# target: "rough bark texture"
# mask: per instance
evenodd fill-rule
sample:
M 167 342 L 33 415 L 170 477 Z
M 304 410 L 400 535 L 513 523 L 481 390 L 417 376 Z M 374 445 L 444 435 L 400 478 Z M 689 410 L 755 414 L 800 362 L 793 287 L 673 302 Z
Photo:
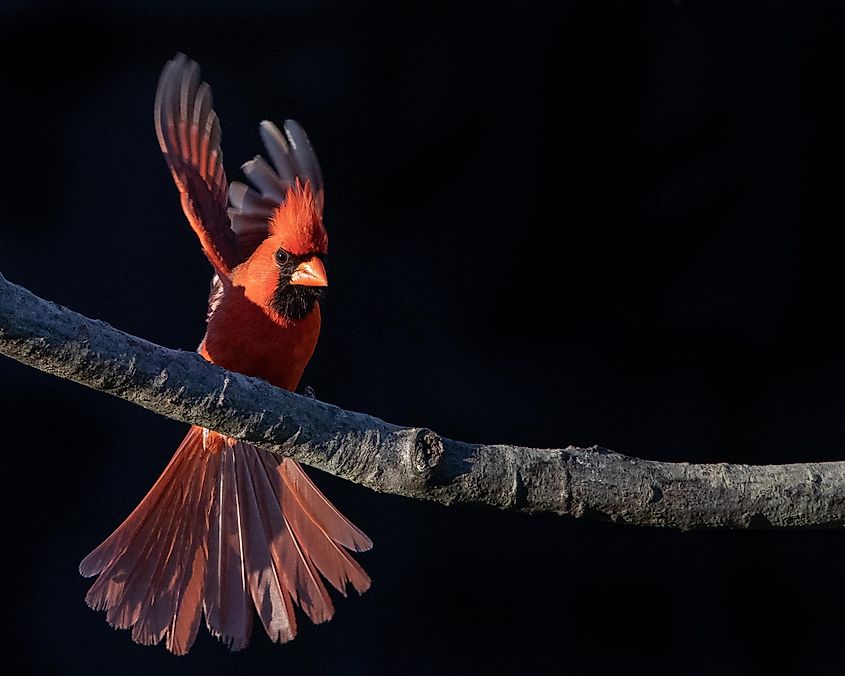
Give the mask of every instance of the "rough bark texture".
M 102 321 L 92 320 L 40 298 L 0 277 L 0 353 L 39 369 L 115 395 L 173 419 L 202 426 L 242 439 L 376 490 L 449 504 L 470 503 L 534 513 L 545 512 L 644 525 L 679 528 L 842 527 L 845 523 L 845 462 L 752 466 L 721 463 L 713 465 L 658 462 L 632 458 L 601 448 L 534 449 L 502 445 L 476 445 L 450 440 L 424 428 L 401 428 L 365 414 L 352 412 L 276 388 L 263 381 L 227 371 L 209 363 L 195 353 L 168 349 L 120 332 Z

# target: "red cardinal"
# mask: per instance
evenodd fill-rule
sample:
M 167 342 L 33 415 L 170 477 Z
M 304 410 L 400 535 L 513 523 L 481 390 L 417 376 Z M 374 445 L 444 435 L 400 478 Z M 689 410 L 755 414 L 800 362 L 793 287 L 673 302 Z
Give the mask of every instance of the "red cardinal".
M 153 645 L 164 639 L 168 651 L 183 655 L 193 645 L 203 611 L 208 630 L 234 650 L 247 646 L 255 609 L 269 638 L 282 643 L 296 636 L 295 603 L 315 624 L 332 618 L 333 605 L 321 576 L 344 595 L 349 582 L 360 594 L 370 587 L 370 578 L 347 551 L 369 550 L 372 541 L 333 507 L 296 462 L 206 429 L 192 427 L 154 487 L 115 532 L 80 563 L 83 576 L 100 575 L 85 598 L 92 608 L 105 611 L 111 625 L 132 630 L 133 641 Z M 198 352 L 209 361 L 289 390 L 295 389 L 315 347 L 320 329 L 320 295 L 327 282 L 323 259 L 327 251 L 327 235 L 322 222 L 323 186 L 318 161 L 303 129 L 288 119 L 282 132 L 268 120 L 261 123 L 260 134 L 274 167 L 258 156 L 242 167 L 259 192 L 237 182 L 229 186 L 221 163 L 220 128 L 207 83 L 201 82 L 199 66 L 180 54 L 165 66 L 156 93 L 155 120 L 158 139 L 180 194 L 183 209 L 215 271 L 209 303 L 207 332 Z

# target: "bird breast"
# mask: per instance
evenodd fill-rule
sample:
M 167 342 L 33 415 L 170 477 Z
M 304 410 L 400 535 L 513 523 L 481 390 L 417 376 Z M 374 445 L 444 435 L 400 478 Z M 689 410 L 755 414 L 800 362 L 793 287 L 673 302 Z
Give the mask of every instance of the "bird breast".
M 295 390 L 306 366 L 314 351 L 320 330 L 320 314 L 319 305 L 315 305 L 314 310 L 300 320 L 294 321 L 276 318 L 244 296 L 241 287 L 229 287 L 209 320 L 206 336 L 199 350 L 206 359 L 227 369 L 262 378 L 274 385 L 289 390 Z

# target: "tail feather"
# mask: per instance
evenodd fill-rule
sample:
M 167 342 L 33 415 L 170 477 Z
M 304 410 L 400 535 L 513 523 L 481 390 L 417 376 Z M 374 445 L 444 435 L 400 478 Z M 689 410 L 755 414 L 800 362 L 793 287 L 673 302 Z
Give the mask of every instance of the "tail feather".
M 136 642 L 146 645 L 154 645 L 160 641 L 167 626 L 167 621 L 159 621 L 159 615 L 165 612 L 168 601 L 168 589 L 157 586 L 157 580 L 167 566 L 169 543 L 173 545 L 178 538 L 178 514 L 182 508 L 175 499 L 168 510 L 171 515 L 167 529 L 148 552 L 144 564 L 136 567 L 126 585 L 127 589 L 138 590 L 139 594 L 134 593 L 126 595 L 122 602 L 107 612 L 106 619 L 116 626 L 132 626 L 132 637 Z M 148 580 L 149 590 L 156 590 L 147 604 L 140 584 L 132 585 L 132 579 Z M 112 620 L 118 617 L 121 619 L 120 623 Z
M 148 645 L 159 643 L 165 635 L 176 611 L 186 569 L 190 566 L 195 548 L 192 544 L 194 528 L 193 519 L 198 507 L 204 480 L 204 469 L 208 463 L 194 462 L 192 468 L 192 472 L 188 485 L 179 489 L 181 500 L 177 500 L 172 509 L 173 518 L 169 534 L 163 541 L 164 546 L 158 550 L 160 557 L 150 551 L 149 560 L 155 565 L 157 557 L 159 563 L 149 575 L 149 588 L 157 591 L 151 603 L 144 607 L 132 630 L 132 637 L 136 642 Z
M 166 648 L 177 655 L 186 654 L 195 640 L 202 615 L 202 605 L 207 564 L 207 517 L 204 506 L 211 504 L 220 457 L 219 453 L 209 456 L 203 466 L 202 484 L 196 496 L 196 503 L 191 503 L 191 510 L 186 519 L 185 528 L 188 534 L 188 543 L 185 553 L 185 565 L 181 570 L 173 588 L 177 591 L 171 622 L 167 635 Z
M 128 606 L 132 596 L 125 593 L 127 585 L 132 581 L 135 568 L 146 560 L 145 555 L 156 538 L 163 522 L 172 511 L 171 507 L 173 492 L 163 492 L 145 509 L 139 511 L 137 522 L 130 517 L 124 524 L 128 533 L 123 536 L 115 537 L 111 546 L 115 552 L 100 572 L 100 576 L 86 595 L 86 603 L 95 610 L 106 610 L 108 623 L 121 628 L 127 628 L 134 623 L 137 614 Z M 173 464 L 173 472 L 178 472 L 184 463 Z M 165 484 L 173 484 L 173 477 Z
M 275 642 L 285 642 L 293 639 L 296 631 L 293 609 L 290 598 L 282 583 L 279 572 L 273 559 L 270 544 L 274 534 L 272 521 L 260 505 L 274 504 L 272 500 L 264 499 L 266 494 L 261 492 L 265 484 L 261 475 L 263 468 L 256 474 L 256 464 L 250 461 L 257 455 L 243 444 L 236 444 L 238 462 L 242 468 L 238 475 L 238 493 L 243 497 L 242 514 L 251 536 L 246 542 L 245 556 L 252 599 L 267 635 Z
M 201 616 L 203 585 L 206 573 L 206 553 L 203 547 L 196 546 L 193 551 L 193 558 L 185 572 L 185 576 L 166 637 L 166 646 L 169 651 L 177 655 L 183 655 L 187 653 L 195 640 L 200 623 Z
M 366 551 L 372 548 L 373 542 L 366 535 L 345 517 L 327 500 L 307 475 L 298 463 L 290 459 L 284 459 L 280 464 L 281 470 L 293 492 L 297 494 L 313 520 L 320 525 L 330 539 L 348 549 L 359 552 Z
M 267 511 L 268 515 L 278 515 L 279 519 L 274 529 L 274 537 L 270 542 L 271 550 L 276 567 L 294 600 L 314 623 L 321 623 L 330 619 L 334 612 L 333 604 L 313 565 L 294 535 L 289 522 L 289 515 L 285 514 L 282 505 L 283 485 L 279 472 L 279 466 L 274 456 L 257 448 L 259 457 L 257 461 L 264 464 L 264 473 L 270 485 L 267 504 L 272 503 L 277 507 Z
M 204 608 L 208 630 L 233 650 L 239 650 L 247 645 L 251 629 L 252 617 L 249 606 L 249 595 L 245 566 L 243 525 L 237 479 L 238 469 L 235 459 L 234 445 L 225 444 L 222 450 L 222 469 L 218 478 L 218 489 L 215 499 L 208 531 L 209 557 L 206 582 L 207 586 Z
M 179 451 L 190 445 L 196 427 L 191 429 L 159 478 L 142 501 L 115 531 L 104 541 L 83 559 L 79 567 L 81 575 L 85 577 L 91 577 L 101 573 L 127 546 L 167 493 L 179 474 L 179 467 L 185 463 L 185 454 Z
M 111 594 L 112 607 L 107 608 L 106 620 L 113 626 L 120 628 L 133 628 L 133 637 L 138 643 L 151 644 L 160 641 L 144 631 L 144 618 L 159 605 L 160 594 L 164 593 L 164 588 L 156 586 L 157 571 L 163 566 L 164 558 L 176 539 L 179 525 L 179 516 L 183 511 L 182 491 L 177 488 L 163 496 L 153 518 L 148 519 L 129 544 L 123 555 L 105 570 L 97 581 L 122 578 L 122 584 L 115 585 L 115 591 L 123 592 L 119 595 Z M 185 470 L 189 471 L 192 467 L 193 448 L 187 448 Z M 148 600 L 151 590 L 155 590 L 153 597 Z
M 113 626 L 132 629 L 132 639 L 141 644 L 158 644 L 163 638 L 168 651 L 184 655 L 195 641 L 203 610 L 209 631 L 233 649 L 243 648 L 249 641 L 255 606 L 263 628 L 272 641 L 285 642 L 296 636 L 295 602 L 315 624 L 330 619 L 335 608 L 320 575 L 343 593 L 349 583 L 360 593 L 370 586 L 370 578 L 344 548 L 362 550 L 370 547 L 372 542 L 329 503 L 295 462 L 286 459 L 281 463 L 268 451 L 192 427 L 167 468 L 142 502 L 106 541 L 84 559 L 79 570 L 86 576 L 100 574 L 85 599 L 93 609 L 107 610 L 107 619 Z
M 347 584 L 351 582 L 356 591 L 362 593 L 370 587 L 370 579 L 360 566 L 352 558 L 329 534 L 322 521 L 317 519 L 302 495 L 298 490 L 294 479 L 297 475 L 304 476 L 302 469 L 293 461 L 286 459 L 279 465 L 279 472 L 284 486 L 281 498 L 283 512 L 287 515 L 297 541 L 301 543 L 309 558 L 324 577 L 339 591 L 345 596 Z

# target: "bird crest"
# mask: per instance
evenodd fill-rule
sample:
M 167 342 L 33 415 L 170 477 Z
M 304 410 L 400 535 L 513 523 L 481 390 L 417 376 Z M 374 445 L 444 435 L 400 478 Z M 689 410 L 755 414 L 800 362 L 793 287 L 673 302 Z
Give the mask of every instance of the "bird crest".
M 322 191 L 314 192 L 309 181 L 301 182 L 298 178 L 290 185 L 284 200 L 274 209 L 269 222 L 269 234 L 278 238 L 281 246 L 291 253 L 297 255 L 312 253 L 326 254 L 328 245 L 328 237 L 322 220 Z

